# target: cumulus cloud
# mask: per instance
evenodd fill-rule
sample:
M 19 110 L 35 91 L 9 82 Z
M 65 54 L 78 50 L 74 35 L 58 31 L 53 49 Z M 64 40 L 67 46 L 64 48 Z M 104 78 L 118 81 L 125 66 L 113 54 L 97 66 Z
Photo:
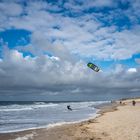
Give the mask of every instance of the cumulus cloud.
M 119 92 L 123 92 L 119 89 L 121 88 L 125 91 L 135 88 L 139 88 L 139 83 L 140 79 L 139 70 L 135 70 L 134 74 L 134 68 L 126 70 L 120 64 L 111 72 L 102 72 L 96 73 L 89 69 L 84 62 L 80 61 L 76 61 L 74 64 L 69 61 L 56 59 L 55 57 L 42 56 L 38 57 L 28 57 L 30 56 L 23 57 L 23 54 L 15 50 L 11 50 L 7 49 L 5 53 L 5 57 L 0 62 L 0 86 L 1 94 L 7 91 L 7 93 L 11 92 L 11 91 L 15 92 L 17 96 L 25 89 L 26 92 L 29 93 L 30 98 L 33 99 L 32 95 L 36 95 L 38 91 L 38 97 L 39 97 L 45 94 L 46 97 L 51 96 L 56 96 L 60 95 L 61 98 L 62 94 L 65 98 L 70 96 L 77 95 L 78 98 L 82 97 L 84 93 L 84 96 L 91 96 L 97 94 L 97 92 L 101 92 L 107 94 L 111 90 L 119 90 Z M 133 75 L 129 73 L 133 71 Z
M 7 3 L 0 3 L 0 12 L 6 16 L 19 16 L 22 12 L 23 10 L 21 5 L 20 4 L 9 2 L 11 3 L 5 2 Z
M 133 73 L 137 72 L 137 69 L 135 68 L 129 68 L 128 71 L 129 73 Z
M 70 17 L 66 10 L 63 12 L 53 12 L 49 11 L 51 6 L 54 10 L 59 8 L 63 9 L 68 3 L 73 9 L 76 3 L 76 10 L 80 9 L 78 8 L 84 9 L 85 5 L 89 9 L 88 5 L 95 7 L 101 7 L 108 6 L 112 7 L 116 5 L 111 0 L 99 1 L 94 0 L 94 1 L 89 0 L 85 2 L 86 1 L 79 1 L 73 0 L 66 3 L 61 2 L 57 4 L 53 4 L 42 1 L 29 2 L 25 8 L 22 4 L 17 1 L 13 1 L 13 3 L 7 4 L 7 2 L 1 2 L 1 30 L 7 28 L 16 27 L 14 28 L 30 30 L 34 33 L 31 36 L 32 39 L 38 31 L 41 34 L 39 38 L 46 40 L 51 42 L 49 43 L 59 44 L 60 46 L 64 46 L 70 50 L 68 51 L 74 52 L 80 55 L 88 57 L 94 57 L 98 59 L 119 59 L 117 60 L 131 58 L 133 54 L 140 52 L 139 41 L 139 30 L 135 30 L 135 26 L 130 30 L 125 29 L 120 32 L 117 28 L 117 26 L 112 24 L 112 26 L 106 27 L 100 22 L 100 18 L 102 18 L 109 22 L 113 23 L 112 20 L 116 17 L 120 17 L 123 11 L 121 9 L 110 11 L 111 14 L 107 16 L 103 15 L 103 13 L 98 14 L 92 12 L 85 15 L 83 11 L 80 11 L 81 15 L 76 18 Z M 132 15 L 130 15 L 132 9 L 137 9 L 138 4 L 130 3 L 131 8 L 124 11 L 124 15 L 130 19 Z M 135 13 L 135 16 L 133 15 L 135 18 L 139 15 Z M 8 11 L 13 8 L 12 12 Z M 122 5 L 126 2 L 122 1 Z M 74 11 L 70 7 L 69 10 Z M 6 14 L 5 11 L 10 14 L 10 15 Z M 140 27 L 137 25 L 136 29 Z M 18 17 L 17 15 L 23 15 Z M 3 9 L 7 8 L 8 10 Z
M 115 5 L 112 0 L 106 0 L 102 1 L 98 0 L 86 0 L 88 1 L 80 0 L 71 0 L 67 1 L 65 4 L 64 2 L 64 7 L 69 10 L 72 10 L 72 12 L 77 13 L 79 13 L 85 10 L 87 10 L 91 8 L 98 8 L 111 7 L 113 6 L 114 8 Z

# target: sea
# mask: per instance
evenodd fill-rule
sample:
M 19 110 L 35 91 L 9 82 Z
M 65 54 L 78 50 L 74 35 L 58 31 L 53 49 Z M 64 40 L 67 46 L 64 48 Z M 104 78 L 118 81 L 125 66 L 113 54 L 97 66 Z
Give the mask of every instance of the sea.
M 39 102 L 27 101 L 18 102 L 10 101 L 1 101 L 0 104 L 0 133 L 6 133 L 15 132 L 32 129 L 39 128 L 47 128 L 52 127 L 57 125 L 61 125 L 67 123 L 73 123 L 78 122 L 89 119 L 89 118 L 93 118 L 97 116 L 98 109 L 94 107 L 105 103 L 110 103 L 110 101 L 99 101 L 79 102 L 43 102 L 37 101 Z M 67 104 L 68 106 L 69 104 L 72 109 L 72 111 L 67 109 Z

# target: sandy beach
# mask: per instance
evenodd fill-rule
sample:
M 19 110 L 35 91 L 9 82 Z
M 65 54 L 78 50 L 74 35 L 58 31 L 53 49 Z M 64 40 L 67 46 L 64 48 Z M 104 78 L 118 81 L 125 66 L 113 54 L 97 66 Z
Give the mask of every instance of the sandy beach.
M 110 105 L 99 107 L 101 108 L 100 115 L 94 119 L 90 119 L 90 120 L 79 123 L 73 124 L 69 124 L 55 127 L 47 129 L 47 128 L 38 129 L 25 131 L 21 132 L 4 134 L 0 134 L 0 140 L 32 140 L 30 139 L 37 140 L 140 140 L 140 99 L 135 99 L 137 105 L 133 106 L 132 105 L 132 99 L 127 99 L 129 100 L 123 100 L 121 106 L 119 102 L 120 101 L 115 102 Z

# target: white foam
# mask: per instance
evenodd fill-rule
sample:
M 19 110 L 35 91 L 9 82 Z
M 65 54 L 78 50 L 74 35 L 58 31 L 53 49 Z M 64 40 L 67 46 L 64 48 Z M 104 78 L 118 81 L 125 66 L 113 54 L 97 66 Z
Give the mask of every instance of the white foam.
M 38 102 L 33 105 L 16 105 L 18 104 L 4 106 L 0 106 L 0 112 L 3 111 L 7 112 L 10 111 L 20 111 L 31 110 L 41 108 L 55 107 L 59 104 L 50 103 Z
M 61 126 L 67 124 L 72 124 L 79 123 L 85 121 L 87 121 L 91 119 L 94 119 L 100 115 L 101 114 L 97 114 L 100 110 L 99 109 L 95 112 L 97 113 L 95 114 L 89 114 L 89 117 L 85 119 L 77 120 L 79 121 L 67 122 L 61 122 L 47 125 L 46 129 L 47 128 L 51 128 L 57 126 Z
M 34 131 L 33 133 L 25 135 L 26 136 L 20 137 L 19 137 L 13 140 L 24 140 L 33 139 L 33 137 L 37 135 L 36 134 Z
M 48 104 L 35 104 L 34 107 L 53 107 L 58 106 L 58 104 L 50 103 L 46 103 Z
M 14 111 L 21 111 L 28 110 L 32 110 L 34 108 L 23 108 L 19 109 L 0 109 L 0 112 L 5 111 L 5 112 Z
M 44 102 L 35 102 L 36 105 L 43 105 L 47 103 Z

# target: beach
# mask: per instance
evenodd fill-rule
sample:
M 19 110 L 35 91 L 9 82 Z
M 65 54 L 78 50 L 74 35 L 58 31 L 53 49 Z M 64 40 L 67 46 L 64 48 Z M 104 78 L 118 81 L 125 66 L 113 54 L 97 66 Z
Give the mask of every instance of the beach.
M 76 123 L 66 124 L 49 128 L 36 129 L 19 132 L 10 133 L 4 134 L 0 134 L 0 140 L 32 140 L 30 139 L 37 140 L 140 140 L 140 99 L 137 98 L 136 100 L 135 98 L 136 104 L 134 107 L 132 104 L 132 100 L 134 99 L 122 100 L 122 104 L 121 105 L 119 100 L 109 105 L 101 106 L 100 109 L 99 116 L 98 116 L 94 119 L 92 119 L 78 123 Z

